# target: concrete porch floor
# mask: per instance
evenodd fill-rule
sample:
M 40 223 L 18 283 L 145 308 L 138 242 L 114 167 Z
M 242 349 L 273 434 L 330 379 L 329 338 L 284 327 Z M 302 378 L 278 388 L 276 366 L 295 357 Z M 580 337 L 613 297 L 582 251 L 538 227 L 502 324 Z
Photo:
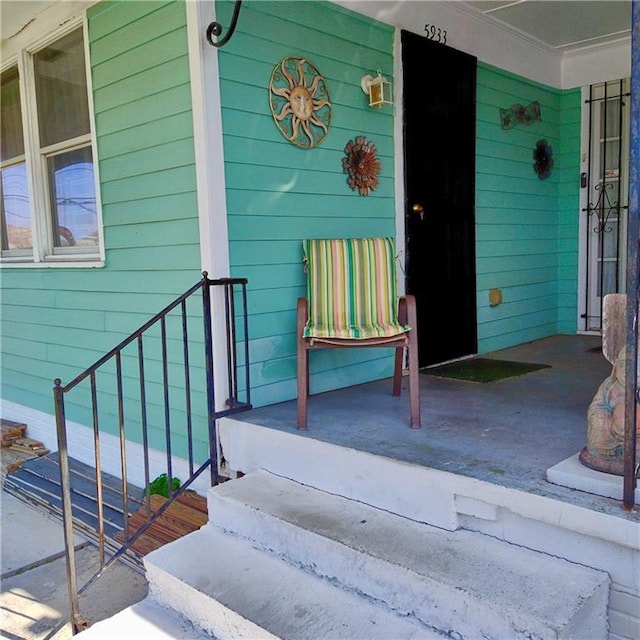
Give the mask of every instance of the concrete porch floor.
M 551 367 L 521 376 L 486 384 L 449 379 L 426 374 L 420 375 L 422 429 L 409 429 L 408 397 L 404 388 L 401 398 L 391 397 L 391 380 L 384 380 L 312 396 L 309 401 L 309 429 L 305 432 L 296 430 L 296 401 L 291 401 L 256 409 L 238 417 L 241 421 L 391 458 L 482 480 L 517 490 L 540 495 L 632 521 L 640 521 L 640 511 L 626 512 L 620 500 L 549 482 L 546 470 L 576 455 L 586 443 L 587 408 L 601 383 L 610 373 L 611 367 L 602 354 L 600 336 L 558 335 L 483 355 L 493 358 L 545 364 Z M 609 480 L 622 486 L 622 479 L 608 475 Z

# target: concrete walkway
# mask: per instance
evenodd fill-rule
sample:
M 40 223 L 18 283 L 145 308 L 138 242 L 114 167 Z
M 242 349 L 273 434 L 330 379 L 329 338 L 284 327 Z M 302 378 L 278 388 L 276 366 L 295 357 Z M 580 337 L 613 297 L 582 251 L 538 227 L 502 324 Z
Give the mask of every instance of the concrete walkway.
M 67 587 L 67 574 L 62 523 L 3 490 L 1 494 L 0 551 L 2 566 L 0 597 L 0 637 L 10 640 L 65 640 L 73 636 L 69 622 L 56 632 L 61 622 L 69 617 L 69 603 Z M 121 562 L 107 571 L 80 599 L 81 614 L 92 624 L 109 617 L 144 598 L 149 590 L 146 577 Z M 83 586 L 99 567 L 99 562 L 96 547 L 76 536 L 76 553 L 79 586 Z

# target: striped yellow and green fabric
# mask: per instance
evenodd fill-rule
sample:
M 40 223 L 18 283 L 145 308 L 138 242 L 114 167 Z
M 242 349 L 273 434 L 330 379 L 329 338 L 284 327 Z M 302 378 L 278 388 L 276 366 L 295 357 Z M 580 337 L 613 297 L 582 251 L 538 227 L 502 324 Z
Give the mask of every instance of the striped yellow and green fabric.
M 409 328 L 398 323 L 395 272 L 395 252 L 392 238 L 313 239 L 303 240 L 303 251 L 308 277 L 309 319 L 304 330 L 304 338 L 329 338 L 362 339 L 393 336 L 406 332 Z

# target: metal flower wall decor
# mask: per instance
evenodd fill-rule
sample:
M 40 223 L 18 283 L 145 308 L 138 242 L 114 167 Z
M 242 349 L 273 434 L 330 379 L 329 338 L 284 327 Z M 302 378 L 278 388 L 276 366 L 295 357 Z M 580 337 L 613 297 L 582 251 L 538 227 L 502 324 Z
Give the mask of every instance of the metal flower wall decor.
M 535 161 L 533 166 L 540 180 L 543 180 L 547 178 L 551 175 L 551 169 L 553 168 L 554 162 L 552 155 L 552 147 L 548 145 L 547 140 L 543 139 L 537 141 L 536 146 L 533 152 L 533 157 Z
M 510 108 L 506 109 L 500 108 L 500 112 L 501 124 L 503 129 L 510 129 L 519 124 L 529 125 L 533 123 L 541 120 L 541 112 L 539 102 L 535 101 L 526 106 L 519 104 L 513 104 Z
M 270 107 L 276 125 L 284 137 L 294 145 L 304 148 L 310 148 L 319 144 L 327 135 L 331 120 L 332 108 L 325 80 L 307 59 L 295 57 L 286 57 L 279 61 L 273 69 L 269 86 Z
M 377 150 L 375 145 L 363 136 L 357 136 L 354 140 L 350 140 L 344 148 L 345 157 L 342 159 L 343 171 L 348 174 L 347 182 L 352 190 L 358 190 L 361 195 L 367 195 L 378 187 L 378 176 L 381 170 L 380 160 L 376 157 Z

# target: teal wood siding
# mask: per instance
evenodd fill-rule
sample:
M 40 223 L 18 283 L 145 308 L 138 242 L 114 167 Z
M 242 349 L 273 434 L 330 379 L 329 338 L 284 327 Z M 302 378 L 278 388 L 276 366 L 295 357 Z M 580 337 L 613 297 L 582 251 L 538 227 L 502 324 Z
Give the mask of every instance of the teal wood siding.
M 575 296 L 577 272 L 577 199 L 575 166 L 579 159 L 579 132 L 575 128 L 575 97 L 513 75 L 480 62 L 478 67 L 477 120 L 476 213 L 478 324 L 478 352 L 483 353 L 562 332 L 575 332 Z M 535 100 L 540 103 L 541 121 L 505 129 L 501 127 L 500 108 L 509 108 L 515 104 L 528 105 Z M 539 179 L 534 169 L 533 150 L 540 139 L 546 139 L 553 149 L 554 165 L 551 176 L 544 180 Z M 493 307 L 489 305 L 489 289 L 502 289 L 503 303 Z M 565 120 L 569 120 L 569 132 L 564 131 Z
M 393 107 L 372 110 L 360 86 L 361 75 L 381 70 L 388 79 L 393 81 L 393 29 L 327 2 L 243 2 L 237 29 L 230 43 L 219 51 L 230 251 L 232 274 L 249 278 L 252 396 L 255 406 L 295 398 L 296 361 L 295 356 L 296 299 L 305 294 L 305 276 L 302 263 L 301 242 L 303 238 L 395 235 L 393 152 Z M 306 150 L 289 143 L 276 127 L 270 110 L 268 88 L 273 68 L 283 57 L 302 57 L 311 62 L 325 79 L 332 103 L 332 119 L 329 133 L 318 146 Z M 311 391 L 316 393 L 390 375 L 392 362 L 387 349 L 322 351 L 311 353 Z M 378 189 L 363 197 L 350 189 L 341 165 L 346 143 L 361 134 L 376 145 L 382 169 Z M 217 2 L 218 20 L 228 26 L 233 3 Z
M 581 91 L 578 89 L 564 92 L 561 96 L 561 138 L 557 154 L 558 170 L 559 198 L 558 206 L 559 214 L 558 243 L 558 323 L 557 332 L 563 334 L 575 334 L 578 329 L 578 319 L 577 315 L 578 303 L 579 232 L 580 210 L 579 194 L 581 141 Z
M 97 4 L 88 11 L 90 53 L 106 253 L 106 265 L 100 269 L 4 269 L 2 273 L 2 397 L 50 413 L 53 409 L 52 391 L 54 378 L 60 377 L 64 385 L 201 278 L 185 9 L 182 2 L 127 1 Z M 87 398 L 70 399 L 66 417 L 91 425 Z M 135 376 L 125 358 L 125 398 L 136 394 Z M 151 399 L 161 378 L 153 355 L 148 370 Z M 101 404 L 109 413 L 116 383 L 107 377 Z M 152 399 L 150 422 L 164 424 L 158 402 Z M 170 344 L 170 359 L 176 345 Z

